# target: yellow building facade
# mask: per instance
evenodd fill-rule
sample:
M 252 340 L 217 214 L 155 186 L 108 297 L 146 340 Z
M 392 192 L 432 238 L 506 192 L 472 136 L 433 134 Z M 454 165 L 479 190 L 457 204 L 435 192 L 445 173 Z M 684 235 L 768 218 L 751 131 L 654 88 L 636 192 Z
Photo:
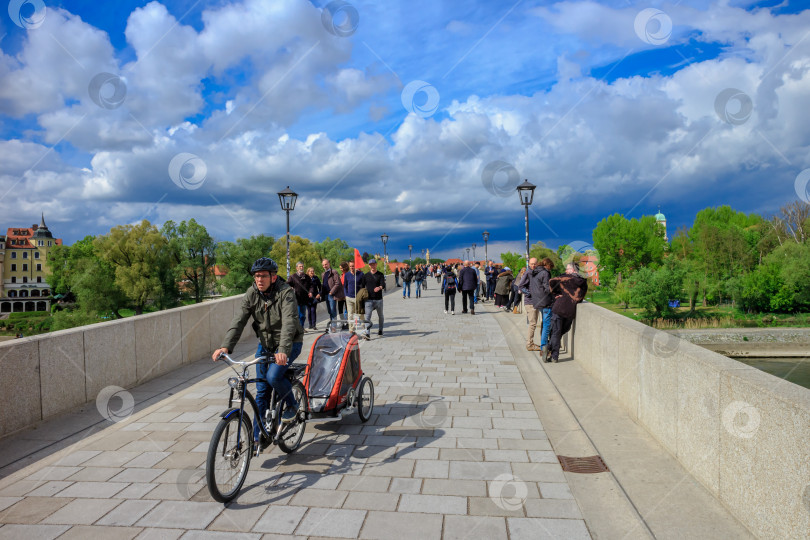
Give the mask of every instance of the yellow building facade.
M 0 242 L 0 313 L 31 311 L 49 311 L 52 298 L 51 288 L 46 279 L 48 272 L 47 265 L 50 251 L 54 246 L 63 244 L 61 239 L 54 238 L 44 221 L 44 214 L 40 224 L 26 228 L 14 227 L 8 228 L 5 238 Z

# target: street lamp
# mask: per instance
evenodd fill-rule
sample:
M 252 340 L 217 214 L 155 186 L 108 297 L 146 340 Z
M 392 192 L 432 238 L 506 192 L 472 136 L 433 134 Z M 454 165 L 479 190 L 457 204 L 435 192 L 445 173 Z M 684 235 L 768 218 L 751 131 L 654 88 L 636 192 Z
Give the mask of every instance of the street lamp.
M 519 185 L 516 189 L 520 198 L 521 203 L 525 208 L 525 226 L 526 256 L 526 264 L 528 269 L 529 255 L 529 230 L 528 207 L 532 204 L 534 191 L 536 186 L 528 182 L 528 180 L 524 180 L 523 184 Z
M 290 223 L 289 219 L 290 213 L 294 209 L 298 195 L 287 186 L 287 188 L 276 195 L 278 195 L 282 210 L 286 211 L 286 266 L 287 276 L 289 279 L 290 273 Z
M 477 259 L 476 258 L 475 251 L 476 247 L 476 243 L 473 243 L 472 246 L 473 256 L 473 260 Z
M 413 246 L 412 245 L 408 245 L 409 253 L 409 266 L 412 266 L 412 250 Z
M 387 260 L 387 252 L 386 245 L 389 238 L 390 237 L 386 234 L 384 232 L 381 236 L 381 238 L 384 248 L 384 257 L 385 267 L 383 268 L 387 268 L 388 261 Z
M 426 250 L 424 249 L 421 250 L 422 258 L 425 259 L 425 256 Z
M 466 260 L 470 260 L 469 259 L 470 248 L 468 248 L 470 247 L 466 248 L 467 258 Z
M 489 260 L 488 257 L 488 252 L 487 245 L 490 234 L 486 229 L 483 233 L 483 237 L 485 245 L 485 264 L 487 264 Z

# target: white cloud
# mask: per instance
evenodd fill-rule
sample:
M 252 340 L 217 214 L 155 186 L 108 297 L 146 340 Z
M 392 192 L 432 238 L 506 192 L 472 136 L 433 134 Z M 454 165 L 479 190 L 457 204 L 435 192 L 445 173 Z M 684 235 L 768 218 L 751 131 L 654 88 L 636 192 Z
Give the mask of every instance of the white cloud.
M 0 211 L 5 215 L 46 211 L 68 228 L 67 216 L 87 215 L 98 228 L 146 218 L 156 222 L 197 218 L 222 240 L 262 232 L 281 235 L 285 223 L 275 193 L 288 185 L 302 194 L 291 221 L 300 235 L 341 237 L 358 244 L 372 231 L 385 229 L 394 239 L 425 234 L 469 235 L 476 242 L 482 230 L 522 221 L 522 212 L 513 196 L 499 197 L 486 191 L 480 176 L 486 163 L 504 159 L 538 187 L 532 211 L 552 226 L 558 216 L 572 216 L 597 207 L 604 213 L 630 210 L 651 190 L 641 207 L 663 200 L 677 201 L 727 189 L 728 178 L 735 178 L 734 190 L 755 189 L 767 178 L 809 166 L 810 127 L 803 120 L 810 101 L 810 42 L 800 42 L 800 27 L 810 27 L 810 14 L 775 18 L 764 9 L 754 13 L 719 5 L 698 17 L 693 7 L 671 7 L 673 19 L 687 14 L 706 38 L 733 43 L 721 57 L 689 65 L 668 76 L 629 76 L 609 83 L 581 75 L 568 54 L 558 56 L 559 82 L 533 95 L 475 95 L 443 103 L 440 113 L 426 119 L 410 113 L 387 139 L 378 131 L 335 140 L 314 123 L 307 133 L 292 135 L 288 126 L 310 109 L 329 111 L 364 106 L 397 84 L 393 77 L 348 65 L 352 44 L 324 32 L 317 9 L 306 3 L 249 1 L 204 12 L 202 32 L 177 22 L 163 6 L 154 2 L 135 11 L 128 20 L 127 37 L 137 58 L 120 69 L 127 81 L 127 101 L 118 109 L 99 108 L 87 96 L 88 73 L 119 71 L 107 36 L 65 12 L 59 11 L 43 27 L 79 49 L 88 69 L 76 71 L 52 45 L 45 46 L 46 33 L 31 33 L 18 58 L 2 57 L 6 71 L 0 84 L 0 108 L 20 114 L 36 113 L 46 145 L 62 140 L 92 153 L 90 164 L 65 164 L 57 152 L 22 136 L 0 143 L 0 195 L 23 178 L 25 188 L 0 199 Z M 581 3 L 560 3 L 536 12 L 561 30 L 629 46 L 635 10 Z M 222 105 L 193 123 L 186 119 L 205 108 L 201 86 L 207 77 L 226 77 L 229 69 L 246 61 L 251 67 L 243 84 L 235 84 Z M 168 162 L 181 151 L 195 154 L 206 163 L 207 175 L 202 188 L 185 192 L 169 179 Z M 754 114 L 740 126 L 724 123 L 715 113 L 715 99 L 725 88 L 738 88 L 751 97 Z M 45 82 L 23 99 L 21 88 L 40 76 Z M 535 225 L 533 231 L 545 238 L 566 233 Z M 454 247 L 441 244 L 434 249 L 451 257 Z M 521 244 L 505 242 L 503 250 L 521 251 Z M 756 36 L 743 39 L 752 27 Z

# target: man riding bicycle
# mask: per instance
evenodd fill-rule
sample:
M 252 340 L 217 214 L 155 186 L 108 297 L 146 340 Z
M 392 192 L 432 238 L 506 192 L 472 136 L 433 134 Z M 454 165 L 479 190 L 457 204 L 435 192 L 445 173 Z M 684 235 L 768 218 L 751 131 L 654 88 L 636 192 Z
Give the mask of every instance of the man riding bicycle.
M 212 355 L 213 360 L 217 361 L 221 353 L 230 353 L 238 342 L 249 317 L 253 317 L 252 327 L 260 341 L 257 356 L 270 356 L 266 353 L 271 350 L 274 354 L 274 363 L 257 365 L 256 378 L 268 381 L 256 383 L 256 400 L 259 411 L 263 414 L 268 407 L 268 385 L 272 387 L 285 402 L 286 407 L 282 415 L 282 422 L 294 421 L 298 408 L 298 404 L 293 396 L 291 383 L 284 375 L 288 367 L 302 352 L 304 330 L 299 321 L 298 314 L 298 307 L 293 288 L 277 277 L 278 265 L 271 259 L 263 257 L 254 262 L 250 270 L 254 278 L 254 283 L 244 296 L 239 312 L 235 315 L 219 349 L 215 350 Z M 254 439 L 258 445 L 260 431 L 257 417 L 254 421 Z

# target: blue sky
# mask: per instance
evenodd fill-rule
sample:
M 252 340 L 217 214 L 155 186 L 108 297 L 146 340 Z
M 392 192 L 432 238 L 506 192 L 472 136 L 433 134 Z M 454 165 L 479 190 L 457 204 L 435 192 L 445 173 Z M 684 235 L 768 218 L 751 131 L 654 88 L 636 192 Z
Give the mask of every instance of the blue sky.
M 769 214 L 798 197 L 793 180 L 810 165 L 810 128 L 801 119 L 810 105 L 810 12 L 802 2 L 691 1 L 379 2 L 234 1 L 114 2 L 14 0 L 0 23 L 0 227 L 29 225 L 44 211 L 49 226 L 68 243 L 125 222 L 198 219 L 221 241 L 261 233 L 282 236 L 285 223 L 275 193 L 289 185 L 301 195 L 291 220 L 293 232 L 310 238 L 341 237 L 362 251 L 380 250 L 379 234 L 389 234 L 389 255 L 403 259 L 409 243 L 443 257 L 459 256 L 488 229 L 492 257 L 505 250 L 522 251 L 525 220 L 513 188 L 518 177 L 538 185 L 530 216 L 531 239 L 551 246 L 590 239 L 597 221 L 617 211 L 633 218 L 663 209 L 671 236 L 703 207 L 729 204 L 742 211 Z M 503 162 L 494 177 L 486 174 L 493 162 Z M 23 17 L 11 17 L 20 3 Z

